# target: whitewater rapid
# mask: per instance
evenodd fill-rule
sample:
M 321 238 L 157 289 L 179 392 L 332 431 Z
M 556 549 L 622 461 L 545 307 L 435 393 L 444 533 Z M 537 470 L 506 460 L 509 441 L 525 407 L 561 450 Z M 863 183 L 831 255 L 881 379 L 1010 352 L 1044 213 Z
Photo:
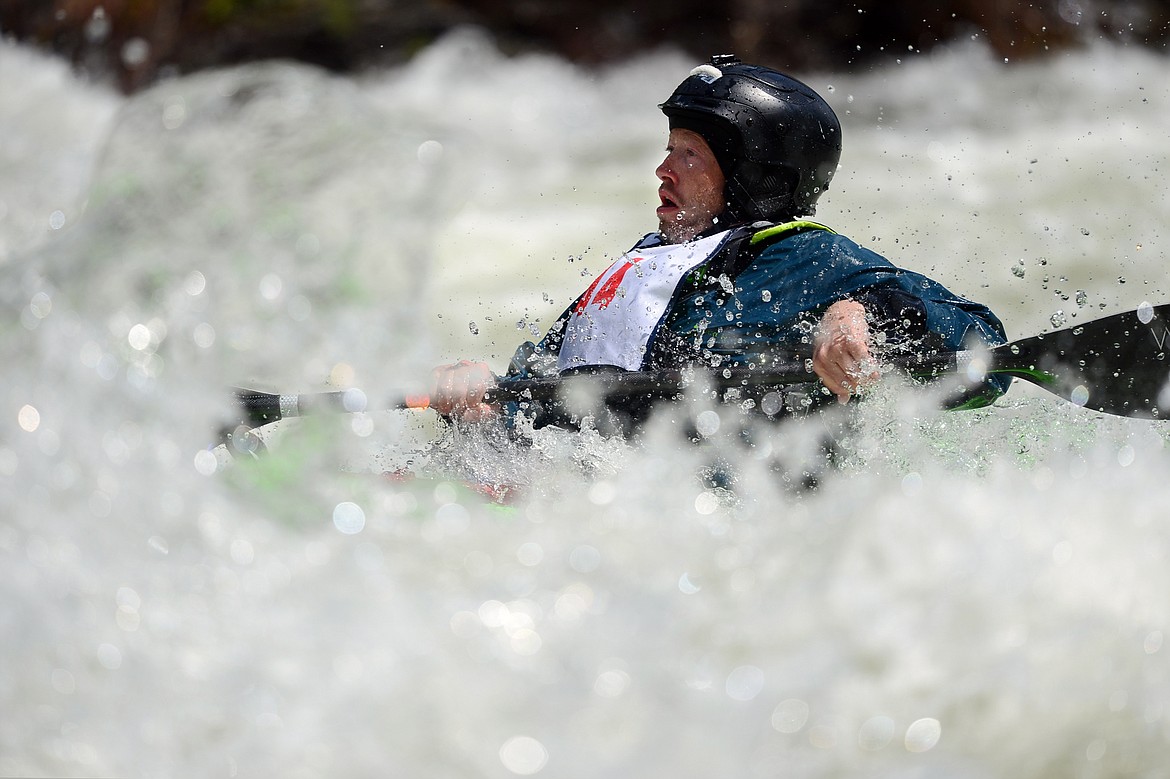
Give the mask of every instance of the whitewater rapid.
M 209 451 L 236 384 L 286 392 L 359 385 L 370 397 L 419 386 L 433 363 L 482 357 L 502 371 L 516 343 L 540 333 L 593 276 L 653 225 L 654 173 L 666 136 L 658 104 L 695 62 L 675 52 L 650 53 L 594 72 L 543 55 L 506 59 L 481 35 L 466 30 L 431 46 L 402 68 L 342 77 L 290 63 L 264 63 L 176 78 L 128 99 L 41 54 L 0 41 L 0 261 L 5 377 L 0 396 L 0 775 L 114 776 L 695 777 L 1159 777 L 1170 760 L 1170 588 L 1166 427 L 1085 412 L 1019 383 L 991 409 L 949 414 L 892 382 L 853 412 L 771 430 L 752 451 L 736 445 L 734 412 L 695 403 L 705 445 L 683 445 L 670 425 L 653 426 L 640 444 L 552 432 L 521 448 L 442 428 L 424 412 L 345 415 L 286 426 L 260 461 L 226 462 Z M 995 309 L 1013 339 L 1168 298 L 1165 270 L 1170 62 L 1145 50 L 1099 45 L 1005 67 L 976 43 L 903 60 L 861 75 L 798 73 L 835 106 L 846 128 L 843 164 L 817 215 L 819 220 Z M 813 463 L 825 436 L 836 438 L 843 464 L 811 492 L 782 484 L 768 465 Z M 459 477 L 520 485 L 518 500 L 504 508 L 462 485 Z M 716 489 L 697 476 L 722 459 L 737 476 L 733 491 Z M 418 478 L 387 480 L 370 469 L 402 470 Z

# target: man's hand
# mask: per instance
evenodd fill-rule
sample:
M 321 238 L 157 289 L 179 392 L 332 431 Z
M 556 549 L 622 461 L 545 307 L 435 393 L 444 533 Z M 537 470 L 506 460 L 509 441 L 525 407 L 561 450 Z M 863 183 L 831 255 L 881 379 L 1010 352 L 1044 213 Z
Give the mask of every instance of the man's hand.
M 851 300 L 843 300 L 830 305 L 823 315 L 814 340 L 813 369 L 828 389 L 837 396 L 839 403 L 847 403 L 851 395 L 880 378 L 877 364 L 871 357 L 869 346 L 869 330 L 864 307 L 858 302 Z
M 486 363 L 465 361 L 438 367 L 432 371 L 429 391 L 431 407 L 444 416 L 457 416 L 468 421 L 478 421 L 494 416 L 497 410 L 483 402 L 485 393 L 495 385 L 495 378 Z

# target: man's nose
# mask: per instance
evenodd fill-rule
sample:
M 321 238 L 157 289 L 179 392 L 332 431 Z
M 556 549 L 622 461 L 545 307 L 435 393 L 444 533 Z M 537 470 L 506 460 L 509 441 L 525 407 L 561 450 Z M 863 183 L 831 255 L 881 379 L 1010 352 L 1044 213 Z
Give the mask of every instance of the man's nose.
M 669 155 L 660 163 L 655 172 L 656 176 L 663 181 L 677 181 L 677 177 L 671 164 L 671 158 Z

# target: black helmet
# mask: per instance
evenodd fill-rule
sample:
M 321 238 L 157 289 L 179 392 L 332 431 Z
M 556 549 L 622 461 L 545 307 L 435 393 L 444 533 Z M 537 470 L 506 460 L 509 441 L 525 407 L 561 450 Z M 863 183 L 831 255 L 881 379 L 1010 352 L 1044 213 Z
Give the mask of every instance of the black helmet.
M 828 186 L 836 170 L 842 147 L 840 122 L 828 104 L 808 86 L 775 70 L 743 64 L 734 55 L 715 55 L 709 64 L 696 67 L 660 108 L 669 119 L 671 128 L 689 129 L 702 135 L 712 149 L 727 181 L 725 195 L 733 216 L 743 220 L 778 219 L 813 214 L 817 198 Z

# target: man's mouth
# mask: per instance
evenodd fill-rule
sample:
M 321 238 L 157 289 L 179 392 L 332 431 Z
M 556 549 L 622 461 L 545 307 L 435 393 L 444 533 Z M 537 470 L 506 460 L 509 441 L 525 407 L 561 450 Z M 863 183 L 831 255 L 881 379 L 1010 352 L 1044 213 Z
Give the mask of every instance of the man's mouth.
M 670 195 L 663 191 L 659 191 L 661 204 L 658 210 L 674 210 L 679 208 L 677 201 Z

